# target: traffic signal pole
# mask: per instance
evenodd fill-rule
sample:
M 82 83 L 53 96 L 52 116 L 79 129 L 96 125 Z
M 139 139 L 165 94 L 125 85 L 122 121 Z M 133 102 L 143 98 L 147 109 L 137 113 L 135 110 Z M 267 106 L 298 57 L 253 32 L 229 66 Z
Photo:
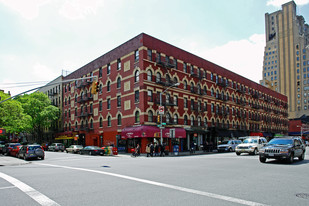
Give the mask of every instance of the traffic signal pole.
M 65 83 L 78 80 L 90 79 L 94 78 L 96 79 L 97 77 L 95 76 L 91 76 L 93 77 L 86 77 L 82 78 L 72 79 L 67 80 L 53 83 L 38 87 L 26 91 L 13 96 L 2 101 L 0 101 L 0 104 L 4 102 L 14 98 L 23 94 L 36 90 L 49 86 L 58 85 L 62 83 Z

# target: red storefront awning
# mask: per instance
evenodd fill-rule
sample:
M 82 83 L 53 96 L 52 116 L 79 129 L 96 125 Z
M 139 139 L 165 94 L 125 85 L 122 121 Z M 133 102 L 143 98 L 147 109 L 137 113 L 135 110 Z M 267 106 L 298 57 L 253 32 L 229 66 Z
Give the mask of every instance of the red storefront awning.
M 160 129 L 158 127 L 154 126 L 150 126 L 142 125 L 144 126 L 130 127 L 124 128 L 121 133 L 121 137 L 122 139 L 133 138 L 155 137 L 157 138 L 161 137 Z M 175 138 L 186 138 L 186 133 L 185 129 L 181 128 L 165 128 L 162 130 L 162 134 L 163 138 L 169 138 L 170 136 L 170 129 L 175 129 Z

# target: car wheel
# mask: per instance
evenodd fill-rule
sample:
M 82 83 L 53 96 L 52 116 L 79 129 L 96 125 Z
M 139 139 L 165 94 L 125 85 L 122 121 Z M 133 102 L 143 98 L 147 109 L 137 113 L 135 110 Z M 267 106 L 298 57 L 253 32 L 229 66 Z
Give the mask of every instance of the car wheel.
M 251 155 L 257 155 L 257 149 L 255 148 L 253 152 L 252 151 Z
M 260 162 L 265 163 L 266 162 L 266 158 L 265 157 L 261 157 L 261 155 L 259 158 Z
M 90 150 L 89 155 L 92 155 L 92 152 Z
M 291 153 L 288 159 L 288 163 L 291 163 L 289 164 L 293 163 L 294 159 L 294 155 L 295 154 Z
M 232 152 L 232 148 L 229 148 L 229 152 Z
M 300 161 L 304 160 L 305 156 L 305 152 L 303 151 L 301 156 L 299 156 L 299 159 Z
M 44 155 L 42 158 L 41 156 L 41 160 L 44 160 L 45 159 Z
M 239 156 L 241 154 L 238 152 L 236 152 L 236 155 Z

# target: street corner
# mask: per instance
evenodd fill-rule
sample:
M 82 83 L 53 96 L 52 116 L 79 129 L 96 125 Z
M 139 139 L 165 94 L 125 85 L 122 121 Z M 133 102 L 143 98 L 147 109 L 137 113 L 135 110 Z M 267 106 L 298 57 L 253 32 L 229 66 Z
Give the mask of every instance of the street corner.
M 19 159 L 14 157 L 6 156 L 1 155 L 0 158 L 0 166 L 14 166 L 28 164 L 31 163 L 24 160 Z

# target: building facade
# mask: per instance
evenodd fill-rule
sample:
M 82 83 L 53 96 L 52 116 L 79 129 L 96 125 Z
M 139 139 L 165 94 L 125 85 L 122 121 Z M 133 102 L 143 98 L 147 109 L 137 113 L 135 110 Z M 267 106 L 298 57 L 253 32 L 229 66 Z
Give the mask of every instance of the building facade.
M 44 134 L 43 141 L 46 142 L 52 142 L 56 136 L 56 134 L 63 131 L 63 116 L 62 118 L 63 111 L 62 113 L 63 104 L 62 106 L 63 101 L 62 94 L 63 96 L 62 87 L 63 89 L 62 83 L 63 77 L 62 75 L 53 80 L 43 87 L 39 89 L 38 88 L 38 92 L 41 92 L 46 94 L 49 98 L 51 102 L 51 104 L 59 108 L 60 110 L 60 117 L 58 121 L 53 123 L 51 127 L 45 129 Z
M 235 138 L 252 134 L 257 134 L 263 136 L 271 136 L 277 133 L 286 134 L 288 130 L 287 107 L 287 97 L 197 56 L 143 33 L 142 33 L 63 78 L 65 80 L 88 77 L 89 79 L 69 82 L 63 84 L 63 101 L 64 133 L 58 134 L 74 143 L 86 145 L 116 145 L 120 151 L 130 151 L 137 143 L 141 144 L 142 152 L 145 151 L 146 144 L 151 142 L 160 143 L 162 137 L 167 150 L 172 151 L 173 145 L 178 145 L 181 151 L 188 150 L 193 142 L 199 150 L 202 145 L 213 144 L 224 138 Z M 160 104 L 165 109 L 162 121 L 165 125 L 158 127 L 158 119 Z M 99 82 L 99 92 L 91 95 L 91 85 L 94 80 Z
M 309 114 L 309 44 L 309 27 L 304 18 L 296 14 L 296 4 L 292 1 L 282 5 L 282 9 L 271 14 L 267 13 L 265 15 L 265 25 L 266 43 L 264 55 L 263 70 L 263 79 L 260 83 L 287 96 L 288 97 L 289 113 L 289 118 L 297 118 Z

